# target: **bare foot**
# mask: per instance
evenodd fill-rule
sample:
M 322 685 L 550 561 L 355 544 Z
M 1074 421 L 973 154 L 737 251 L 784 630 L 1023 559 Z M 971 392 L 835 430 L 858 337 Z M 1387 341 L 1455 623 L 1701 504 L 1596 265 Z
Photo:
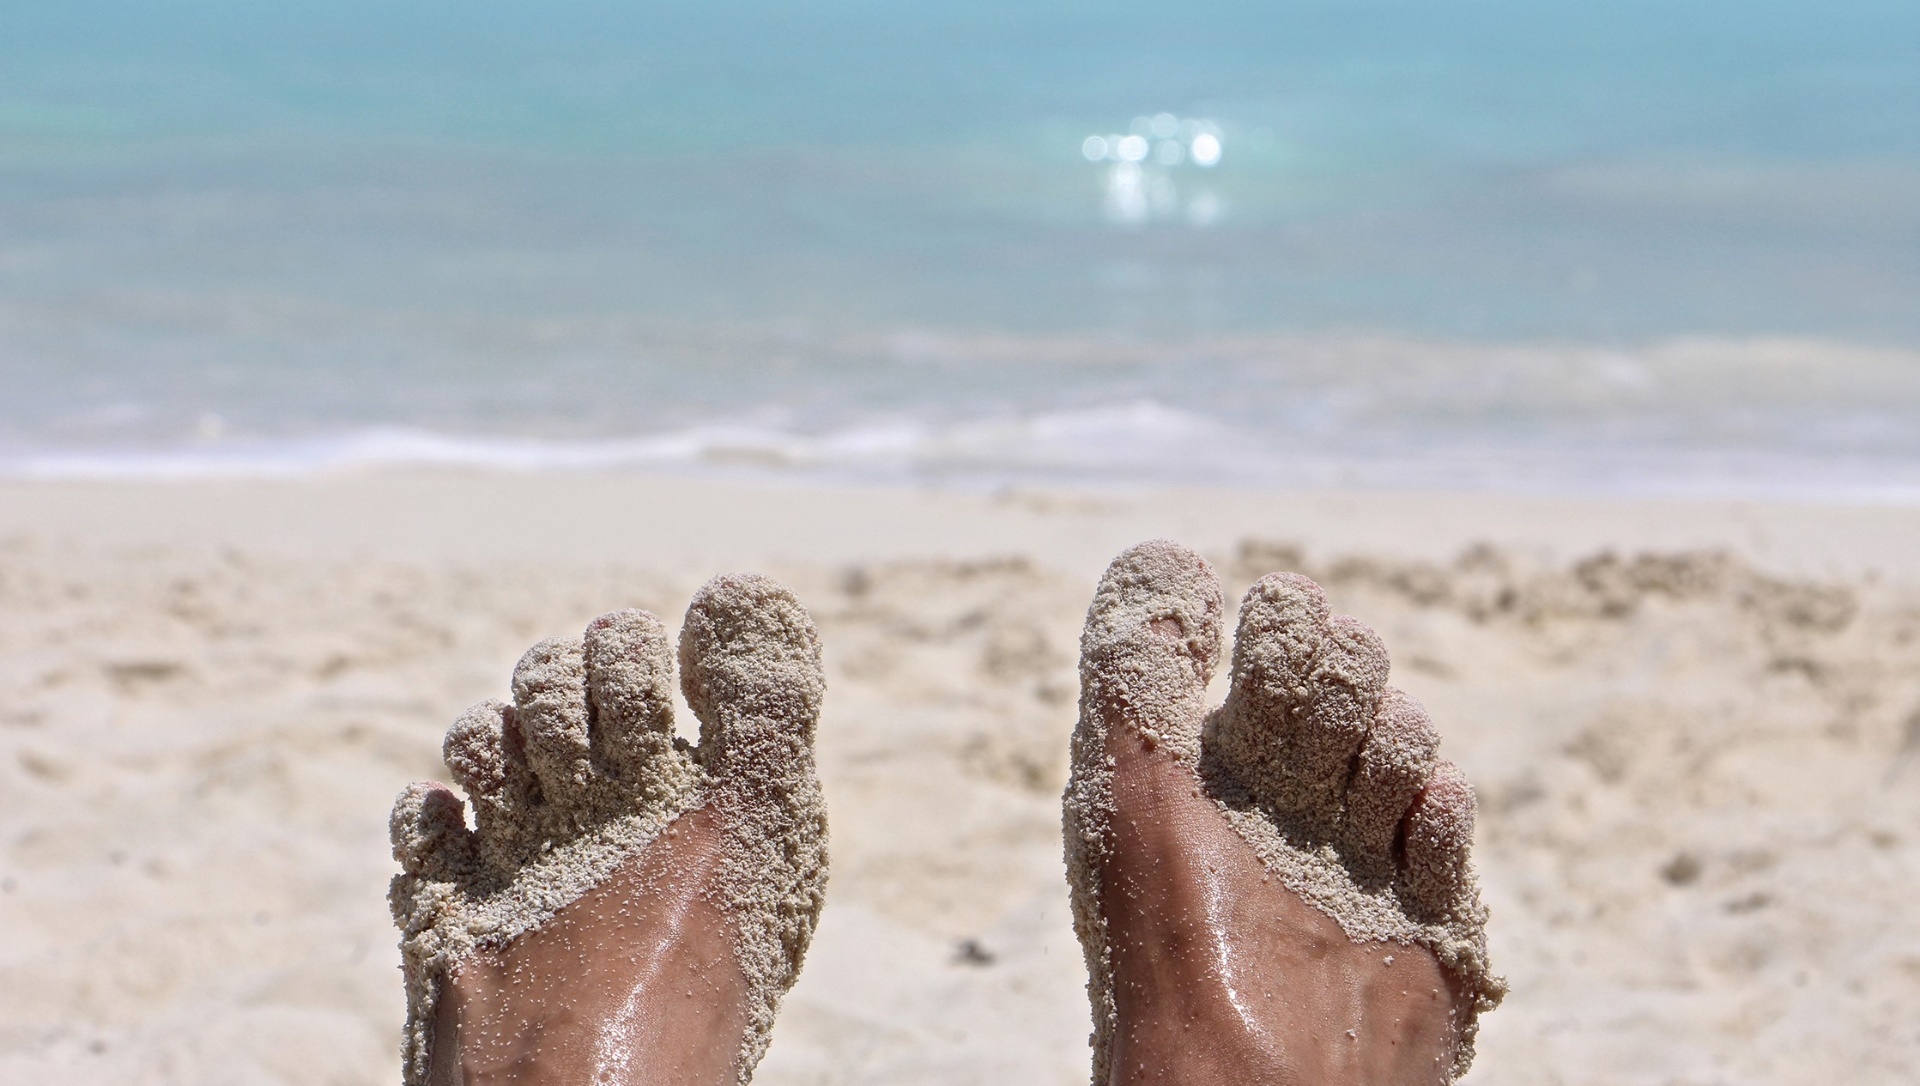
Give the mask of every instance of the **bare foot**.
M 787 590 L 761 576 L 716 577 L 691 602 L 679 644 L 683 691 L 702 725 L 698 749 L 673 738 L 672 663 L 663 624 L 643 610 L 603 614 L 579 638 L 547 640 L 527 651 L 513 675 L 514 705 L 488 701 L 465 712 L 446 734 L 445 760 L 474 810 L 469 830 L 460 798 L 444 785 L 418 782 L 401 793 L 391 819 L 395 855 L 403 867 L 389 895 L 402 940 L 409 1009 L 403 1059 L 408 1083 L 726 1084 L 747 1082 L 764 1051 L 778 1002 L 797 975 L 821 907 L 826 870 L 824 810 L 813 763 L 814 727 L 823 691 L 818 642 L 808 615 Z
M 1298 574 L 1269 574 L 1243 600 L 1228 701 L 1207 714 L 1204 691 L 1219 655 L 1223 608 L 1218 580 L 1203 558 L 1176 544 L 1157 540 L 1131 548 L 1110 565 L 1091 606 L 1082 643 L 1082 702 L 1065 805 L 1067 855 L 1077 931 L 1087 955 L 1094 1016 L 1094 1083 L 1432 1084 L 1449 1082 L 1469 1066 L 1477 1015 L 1497 1004 L 1505 986 L 1486 967 L 1483 911 L 1468 858 L 1474 812 L 1472 791 L 1456 768 L 1434 756 L 1438 738 L 1417 702 L 1386 685 L 1388 657 L 1370 628 L 1329 611 L 1320 587 Z

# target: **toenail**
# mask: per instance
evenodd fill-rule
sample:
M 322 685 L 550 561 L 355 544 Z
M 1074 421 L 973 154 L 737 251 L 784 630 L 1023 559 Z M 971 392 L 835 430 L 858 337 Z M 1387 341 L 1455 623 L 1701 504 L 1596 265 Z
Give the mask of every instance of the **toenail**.
M 1149 626 L 1154 633 L 1168 640 L 1178 640 L 1183 635 L 1179 622 L 1175 619 L 1168 616 L 1150 621 Z

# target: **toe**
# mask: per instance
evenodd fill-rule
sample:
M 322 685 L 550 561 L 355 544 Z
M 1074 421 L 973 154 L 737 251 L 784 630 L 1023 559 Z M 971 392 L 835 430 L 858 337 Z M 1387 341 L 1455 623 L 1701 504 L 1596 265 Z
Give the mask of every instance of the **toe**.
M 1379 711 L 1364 741 L 1347 789 L 1342 820 L 1342 837 L 1354 859 L 1377 868 L 1392 862 L 1392 849 L 1402 819 L 1433 773 L 1438 736 L 1427 714 L 1415 699 L 1389 686 L 1381 697 Z
M 770 579 L 753 573 L 718 576 L 703 586 L 689 606 L 679 645 L 683 693 L 701 724 L 700 760 L 718 783 L 776 786 L 797 768 L 811 765 L 814 728 L 824 691 L 819 641 L 810 617 L 790 591 Z
M 434 782 L 417 782 L 407 786 L 396 800 L 391 813 L 389 827 L 394 857 L 408 873 L 418 877 L 433 879 L 450 879 L 463 865 L 471 847 L 470 832 L 465 824 L 463 803 L 450 789 Z
M 1316 583 L 1296 573 L 1268 574 L 1251 586 L 1241 602 L 1233 655 L 1231 691 L 1209 737 L 1209 751 L 1245 785 L 1266 799 L 1288 782 L 1291 751 L 1287 743 L 1295 715 L 1310 697 L 1311 667 L 1327 635 L 1331 612 L 1324 593 Z
M 465 791 L 474 808 L 476 826 L 482 837 L 497 837 L 519 825 L 521 813 L 532 803 L 535 788 L 517 729 L 513 724 L 511 707 L 494 699 L 475 705 L 460 715 L 446 734 L 442 754 L 455 782 Z
M 592 775 L 583 645 L 581 638 L 554 638 L 536 644 L 523 655 L 513 673 L 514 721 L 518 726 L 528 763 L 547 802 L 563 808 L 576 808 L 585 802 Z
M 604 614 L 588 625 L 584 639 L 584 660 L 590 719 L 590 743 L 597 766 L 611 778 L 636 787 L 657 774 L 660 760 L 679 758 L 673 747 L 673 666 L 665 627 L 656 616 L 642 610 L 628 609 Z
M 1350 770 L 1377 712 L 1389 667 L 1385 648 L 1371 629 L 1350 617 L 1330 615 L 1324 592 L 1312 581 L 1296 574 L 1273 574 L 1256 583 L 1244 598 L 1235 646 L 1232 689 L 1213 736 L 1214 753 L 1260 801 L 1317 826 L 1329 826 L 1338 815 Z
M 1349 616 L 1337 615 L 1329 622 L 1328 634 L 1310 672 L 1310 700 L 1298 717 L 1294 734 L 1295 764 L 1308 804 L 1315 810 L 1330 813 L 1337 810 L 1355 759 L 1376 717 L 1389 672 L 1388 655 L 1382 642 L 1371 628 Z
M 1292 572 L 1266 575 L 1249 588 L 1241 603 L 1233 659 L 1234 699 L 1252 711 L 1275 716 L 1287 716 L 1309 698 L 1312 667 L 1328 634 L 1332 616 L 1324 590 L 1309 578 Z
M 1219 581 L 1210 565 L 1194 551 L 1168 540 L 1154 540 L 1131 547 L 1112 562 L 1101 579 L 1088 613 L 1081 643 L 1082 721 L 1123 723 L 1138 729 L 1150 742 L 1167 741 L 1180 751 L 1196 755 L 1204 691 L 1219 657 L 1223 604 Z
M 1446 917 L 1472 888 L 1469 856 L 1476 811 L 1475 795 L 1463 772 L 1443 758 L 1436 763 L 1431 778 L 1404 818 L 1403 856 L 1405 884 L 1416 906 L 1430 917 Z

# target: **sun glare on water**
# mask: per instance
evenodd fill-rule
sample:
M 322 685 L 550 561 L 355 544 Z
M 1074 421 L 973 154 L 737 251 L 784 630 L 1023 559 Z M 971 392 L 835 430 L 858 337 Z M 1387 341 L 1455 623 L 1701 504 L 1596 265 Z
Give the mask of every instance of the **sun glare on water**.
M 1081 144 L 1082 155 L 1090 162 L 1107 164 L 1104 209 L 1108 220 L 1125 225 L 1141 225 L 1151 221 L 1184 221 L 1196 227 L 1206 227 L 1219 220 L 1226 210 L 1223 201 L 1203 183 L 1204 174 L 1188 173 L 1189 168 L 1209 172 L 1221 162 L 1225 144 L 1220 126 L 1210 119 L 1182 118 L 1167 112 L 1135 118 L 1126 133 L 1088 135 Z M 1183 195 L 1180 176 L 1192 177 Z

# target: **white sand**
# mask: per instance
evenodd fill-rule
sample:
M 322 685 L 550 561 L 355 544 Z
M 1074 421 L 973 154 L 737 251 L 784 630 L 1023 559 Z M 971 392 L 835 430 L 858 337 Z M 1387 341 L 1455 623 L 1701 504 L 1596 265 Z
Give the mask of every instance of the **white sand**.
M 455 713 L 500 691 L 521 649 L 623 605 L 673 617 L 707 574 L 752 565 L 784 579 L 811 609 L 825 644 L 829 691 L 819 737 L 835 864 L 824 920 L 757 1080 L 762 1084 L 1084 1082 L 1088 1020 L 1061 872 L 1058 802 L 1074 709 L 1074 647 L 1095 576 L 1124 545 L 1158 534 L 1187 540 L 1215 559 L 1231 596 L 1274 565 L 1303 565 L 1344 609 L 1375 625 L 1395 656 L 1394 680 L 1423 701 L 1483 797 L 1477 862 L 1492 912 L 1492 954 L 1513 992 L 1484 1022 L 1471 1083 L 1907 1083 L 1920 1051 L 1920 933 L 1910 921 L 1920 880 L 1920 511 L 1378 494 L 976 495 L 786 488 L 636 478 L 395 475 L 288 483 L 0 484 L 0 1082 L 396 1083 L 402 996 L 385 901 L 387 804 L 406 780 L 446 776 L 437 747 Z M 1593 551 L 1727 547 L 1728 562 L 1572 564 Z M 1303 556 L 1269 548 L 1240 556 L 1246 538 L 1304 545 Z M 1501 548 L 1453 559 L 1476 541 Z

